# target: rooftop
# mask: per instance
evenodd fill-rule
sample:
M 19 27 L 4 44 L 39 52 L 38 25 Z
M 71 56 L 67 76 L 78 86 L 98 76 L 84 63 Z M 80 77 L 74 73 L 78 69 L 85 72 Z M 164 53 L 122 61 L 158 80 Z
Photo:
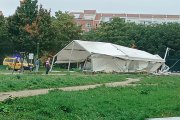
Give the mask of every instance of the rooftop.
M 149 18 L 160 19 L 180 19 L 180 15 L 176 15 L 160 14 L 130 14 L 122 13 L 116 14 L 118 13 L 114 14 L 116 13 L 97 13 L 96 10 L 85 10 L 82 12 L 72 12 L 69 14 L 76 15 L 76 19 L 77 18 L 83 18 L 81 17 L 89 14 L 90 15 L 96 15 L 95 19 L 96 18 L 105 17 L 120 17 L 135 18 L 143 18 L 141 19 L 145 18 Z M 79 17 L 77 17 L 78 13 L 79 15 Z

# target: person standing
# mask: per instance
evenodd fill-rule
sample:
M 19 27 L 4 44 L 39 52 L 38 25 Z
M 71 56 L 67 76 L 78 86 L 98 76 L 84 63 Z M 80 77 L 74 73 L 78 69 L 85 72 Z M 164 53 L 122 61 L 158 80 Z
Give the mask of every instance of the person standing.
M 37 57 L 37 60 L 35 62 L 36 69 L 35 72 L 38 72 L 39 70 L 39 59 Z
M 48 58 L 45 63 L 46 70 L 46 74 L 48 74 L 50 69 L 50 58 Z

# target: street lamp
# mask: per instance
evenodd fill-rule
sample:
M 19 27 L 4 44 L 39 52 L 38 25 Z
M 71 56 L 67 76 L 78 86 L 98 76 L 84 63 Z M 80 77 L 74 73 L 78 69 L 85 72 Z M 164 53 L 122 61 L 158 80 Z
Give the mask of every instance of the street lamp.
M 39 41 L 37 44 L 37 58 L 39 58 Z

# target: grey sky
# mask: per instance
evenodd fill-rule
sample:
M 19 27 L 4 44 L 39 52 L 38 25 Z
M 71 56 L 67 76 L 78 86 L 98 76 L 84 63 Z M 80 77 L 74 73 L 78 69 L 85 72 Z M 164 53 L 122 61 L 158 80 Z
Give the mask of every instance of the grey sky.
M 54 12 L 59 10 L 64 11 L 83 11 L 84 9 L 88 10 L 92 9 L 96 9 L 98 13 L 99 12 L 116 13 L 136 13 L 163 14 L 180 14 L 180 0 L 39 0 L 39 4 L 42 4 L 44 8 L 50 9 L 50 7 L 53 15 L 54 13 Z M 15 11 L 16 8 L 19 4 L 19 0 L 0 0 L 0 11 L 3 11 L 3 13 L 5 16 L 12 15 Z

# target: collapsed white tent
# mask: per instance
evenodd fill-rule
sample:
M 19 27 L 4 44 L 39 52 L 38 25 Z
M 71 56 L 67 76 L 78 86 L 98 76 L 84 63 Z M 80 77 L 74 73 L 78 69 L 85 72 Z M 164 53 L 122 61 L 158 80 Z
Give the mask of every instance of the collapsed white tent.
M 163 64 L 164 64 L 165 60 L 161 58 L 161 57 L 157 55 L 153 55 L 144 51 L 139 50 L 126 47 L 110 43 L 100 42 L 83 41 L 79 40 L 74 40 L 70 43 L 53 57 L 57 57 L 57 61 L 55 63 L 59 63 L 57 64 L 64 63 L 75 63 L 83 63 L 83 69 L 86 70 L 90 70 L 94 72 L 102 71 L 105 72 L 146 72 L 151 73 L 157 71 L 158 68 Z M 54 62 L 54 58 L 53 61 Z

